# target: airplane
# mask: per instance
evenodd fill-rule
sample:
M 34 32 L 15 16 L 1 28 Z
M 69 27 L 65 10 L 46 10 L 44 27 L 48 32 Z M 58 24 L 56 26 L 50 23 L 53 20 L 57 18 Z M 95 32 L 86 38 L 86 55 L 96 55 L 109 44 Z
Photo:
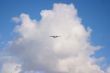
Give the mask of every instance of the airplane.
M 55 38 L 61 37 L 59 36 L 49 36 Z

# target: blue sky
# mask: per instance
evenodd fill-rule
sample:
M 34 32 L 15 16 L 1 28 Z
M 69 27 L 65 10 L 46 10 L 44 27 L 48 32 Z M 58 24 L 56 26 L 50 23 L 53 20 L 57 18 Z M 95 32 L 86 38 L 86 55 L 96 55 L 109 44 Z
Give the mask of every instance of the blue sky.
M 104 47 L 99 51 L 98 51 L 96 55 L 97 57 L 101 56 L 105 56 L 106 58 L 106 64 L 110 64 L 110 34 L 109 30 L 110 32 L 110 0 L 0 0 L 0 31 L 0 48 L 6 47 L 6 42 L 12 39 L 14 35 L 12 32 L 15 26 L 15 25 L 12 20 L 12 17 L 17 16 L 18 16 L 22 13 L 28 13 L 31 17 L 32 18 L 39 20 L 40 20 L 40 11 L 44 9 L 51 9 L 54 3 L 66 3 L 68 4 L 73 3 L 78 11 L 78 16 L 82 19 L 82 23 L 83 23 L 85 27 L 86 27 L 90 26 L 88 27 L 92 28 L 93 32 L 92 30 L 91 42 L 95 45 L 100 45 Z

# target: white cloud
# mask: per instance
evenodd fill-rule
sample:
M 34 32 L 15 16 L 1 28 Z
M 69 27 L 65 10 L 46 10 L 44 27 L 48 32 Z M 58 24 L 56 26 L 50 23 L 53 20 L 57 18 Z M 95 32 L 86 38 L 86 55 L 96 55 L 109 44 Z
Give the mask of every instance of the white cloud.
M 17 23 L 21 22 L 20 21 L 20 19 L 16 16 L 17 17 L 14 17 L 11 19 Z
M 110 73 L 110 67 L 107 68 L 107 73 Z
M 18 33 L 19 34 L 17 38 L 11 43 L 9 49 L 8 47 L 8 52 L 10 52 L 11 56 L 13 56 L 19 59 L 19 61 L 21 61 L 23 71 L 26 72 L 31 71 L 29 72 L 41 71 L 45 73 L 105 73 L 102 69 L 101 71 L 101 67 L 96 64 L 96 59 L 95 59 L 90 56 L 94 56 L 95 51 L 99 49 L 100 49 L 100 47 L 91 45 L 90 39 L 89 38 L 91 35 L 91 31 L 85 28 L 82 23 L 80 18 L 77 15 L 77 11 L 73 4 L 68 5 L 64 4 L 54 4 L 54 6 L 52 10 L 42 10 L 40 14 L 41 14 L 42 18 L 40 21 L 34 20 L 30 18 L 28 14 L 22 13 L 19 18 L 18 16 L 17 19 L 18 21 L 19 19 L 21 24 L 16 26 L 15 30 L 17 34 Z M 53 35 L 61 36 L 57 38 L 52 38 L 48 36 L 54 36 Z M 11 66 L 14 67 L 12 70 L 16 70 L 15 69 L 16 65 L 17 64 L 14 64 L 15 66 Z M 6 64 L 6 68 L 7 68 L 7 62 Z M 10 66 L 10 64 L 8 64 L 9 68 Z M 5 68 L 5 66 L 2 67 Z M 19 72 L 14 72 L 17 73 Z
M 22 66 L 13 62 L 6 62 L 5 64 L 4 62 L 1 73 L 20 73 L 21 69 L 20 67 Z

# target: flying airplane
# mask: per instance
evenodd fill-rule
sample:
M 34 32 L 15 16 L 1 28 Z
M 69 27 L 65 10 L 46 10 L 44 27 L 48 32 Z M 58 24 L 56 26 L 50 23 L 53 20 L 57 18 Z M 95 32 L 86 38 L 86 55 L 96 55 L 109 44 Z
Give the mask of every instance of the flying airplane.
M 56 38 L 61 37 L 59 36 L 51 36 L 49 37 Z

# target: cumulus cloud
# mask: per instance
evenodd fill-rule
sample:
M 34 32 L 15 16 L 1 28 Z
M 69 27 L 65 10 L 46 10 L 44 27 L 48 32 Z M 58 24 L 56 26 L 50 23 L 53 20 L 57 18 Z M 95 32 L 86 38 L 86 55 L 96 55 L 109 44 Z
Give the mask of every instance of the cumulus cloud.
M 14 20 L 19 23 L 16 27 L 14 31 L 18 34 L 15 40 L 12 40 L 12 41 L 7 49 L 8 53 L 13 57 L 18 59 L 21 64 L 20 66 L 22 66 L 22 72 L 20 67 L 19 70 L 14 69 L 18 66 L 18 64 L 12 63 L 7 63 L 3 65 L 3 69 L 3 73 L 7 73 L 7 72 L 5 72 L 4 72 L 7 67 L 10 67 L 8 71 L 10 71 L 8 73 L 15 71 L 15 72 L 12 73 L 19 73 L 20 71 L 23 73 L 37 73 L 35 72 L 44 73 L 105 73 L 101 68 L 99 65 L 97 65 L 95 57 L 91 57 L 94 56 L 96 50 L 100 49 L 100 47 L 98 46 L 93 46 L 90 41 L 91 31 L 91 29 L 85 28 L 77 14 L 77 10 L 72 3 L 68 5 L 66 4 L 54 4 L 53 8 L 50 10 L 42 10 L 40 14 L 41 14 L 41 19 L 42 20 L 38 21 L 34 19 L 31 19 L 29 15 L 24 13 L 22 13 L 19 17 L 15 17 Z M 53 38 L 49 36 L 55 36 L 61 36 L 57 38 Z

